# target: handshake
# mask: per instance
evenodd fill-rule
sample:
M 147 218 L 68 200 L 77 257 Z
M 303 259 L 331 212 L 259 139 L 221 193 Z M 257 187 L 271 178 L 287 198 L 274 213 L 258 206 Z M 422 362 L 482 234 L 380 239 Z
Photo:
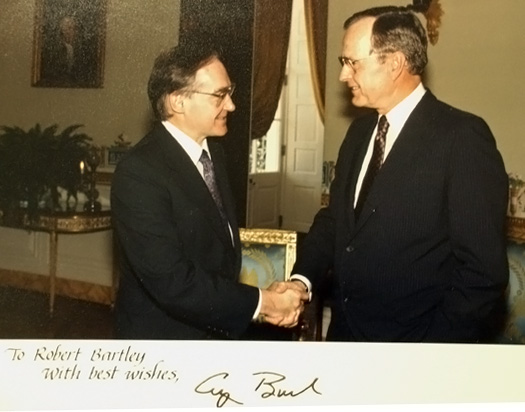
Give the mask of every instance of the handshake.
M 309 295 L 305 286 L 301 281 L 288 281 L 284 282 L 273 282 L 266 290 L 262 290 L 262 302 L 259 316 L 265 322 L 278 326 L 290 328 L 295 327 L 299 322 L 300 316 L 304 310 L 304 304 L 309 301 Z

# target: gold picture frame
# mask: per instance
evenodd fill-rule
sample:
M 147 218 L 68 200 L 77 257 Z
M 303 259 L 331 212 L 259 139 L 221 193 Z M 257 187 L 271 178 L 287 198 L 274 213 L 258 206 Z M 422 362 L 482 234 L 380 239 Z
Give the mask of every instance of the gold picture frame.
M 101 88 L 103 84 L 107 0 L 36 0 L 32 78 L 32 87 L 81 88 Z
M 509 267 L 509 279 L 505 295 L 507 314 L 498 339 L 498 343 L 511 344 L 525 344 L 525 230 L 525 218 L 511 216 L 507 216 L 507 256 Z
M 297 243 L 297 233 L 294 231 L 275 229 L 240 228 L 240 233 L 242 256 L 242 267 L 240 277 L 240 282 L 265 289 L 274 281 L 285 281 L 289 279 L 294 262 L 295 264 Z

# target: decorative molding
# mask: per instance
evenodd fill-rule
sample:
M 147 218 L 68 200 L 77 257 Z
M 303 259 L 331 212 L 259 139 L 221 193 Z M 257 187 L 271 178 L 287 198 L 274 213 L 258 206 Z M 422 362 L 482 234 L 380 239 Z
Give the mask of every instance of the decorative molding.
M 86 232 L 102 230 L 106 230 L 111 228 L 111 215 L 110 211 L 103 211 L 103 212 L 84 214 L 74 214 L 70 215 L 66 214 L 39 214 L 37 218 L 34 222 L 30 222 L 27 216 L 24 217 L 24 226 L 30 229 L 36 230 L 53 231 L 60 233 L 67 233 Z
M 29 231 L 24 231 L 17 229 L 5 227 L 0 227 L 0 250 L 2 250 L 1 267 L 11 269 L 23 269 L 35 273 L 47 273 L 49 264 L 49 253 L 48 234 L 43 232 Z
M 97 285 L 85 282 L 74 280 L 61 278 L 57 278 L 55 287 L 57 295 L 103 304 L 112 305 L 114 301 L 115 289 L 109 286 Z M 49 276 L 19 271 L 0 269 L 0 285 L 31 290 L 43 293 L 49 293 Z
M 287 280 L 289 276 L 296 258 L 297 236 L 297 232 L 293 231 L 274 229 L 240 228 L 240 237 L 243 247 L 248 247 L 252 244 L 283 245 L 286 247 L 285 262 L 284 275 L 284 279 Z
M 296 243 L 297 239 L 297 234 L 295 231 L 291 231 L 274 229 L 252 229 L 240 228 L 240 238 L 243 243 L 260 243 L 279 244 L 284 245 L 290 243 Z
M 525 218 L 512 217 L 508 216 L 507 219 L 507 235 L 508 239 L 514 241 L 518 243 L 525 243 Z

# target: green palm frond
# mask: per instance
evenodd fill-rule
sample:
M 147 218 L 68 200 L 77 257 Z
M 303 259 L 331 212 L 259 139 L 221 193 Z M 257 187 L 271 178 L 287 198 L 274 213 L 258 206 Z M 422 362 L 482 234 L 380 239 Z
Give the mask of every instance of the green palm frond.
M 55 194 L 54 201 L 56 202 L 57 186 L 62 187 L 75 194 L 80 184 L 80 176 L 79 167 L 80 161 L 86 158 L 91 147 L 92 138 L 79 130 L 84 125 L 76 124 L 67 127 L 60 131 L 57 123 L 44 128 L 39 123 L 25 131 L 17 126 L 0 126 L 0 209 L 19 207 L 21 201 L 27 203 L 28 212 L 33 215 L 37 210 L 44 197 Z

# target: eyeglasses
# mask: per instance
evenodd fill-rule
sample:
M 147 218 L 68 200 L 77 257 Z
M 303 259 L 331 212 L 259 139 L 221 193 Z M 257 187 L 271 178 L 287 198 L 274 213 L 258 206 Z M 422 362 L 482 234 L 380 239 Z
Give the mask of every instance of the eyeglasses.
M 235 89 L 235 84 L 232 83 L 229 87 L 225 88 L 213 93 L 207 92 L 197 91 L 193 90 L 192 93 L 193 93 L 212 96 L 217 98 L 217 105 L 220 105 L 228 95 L 231 97 Z
M 346 66 L 350 67 L 351 69 L 355 71 L 356 70 L 355 65 L 358 62 L 366 59 L 370 57 L 376 51 L 372 50 L 368 56 L 362 58 L 356 59 L 352 59 L 347 57 L 341 56 L 338 57 L 338 60 L 343 67 Z

